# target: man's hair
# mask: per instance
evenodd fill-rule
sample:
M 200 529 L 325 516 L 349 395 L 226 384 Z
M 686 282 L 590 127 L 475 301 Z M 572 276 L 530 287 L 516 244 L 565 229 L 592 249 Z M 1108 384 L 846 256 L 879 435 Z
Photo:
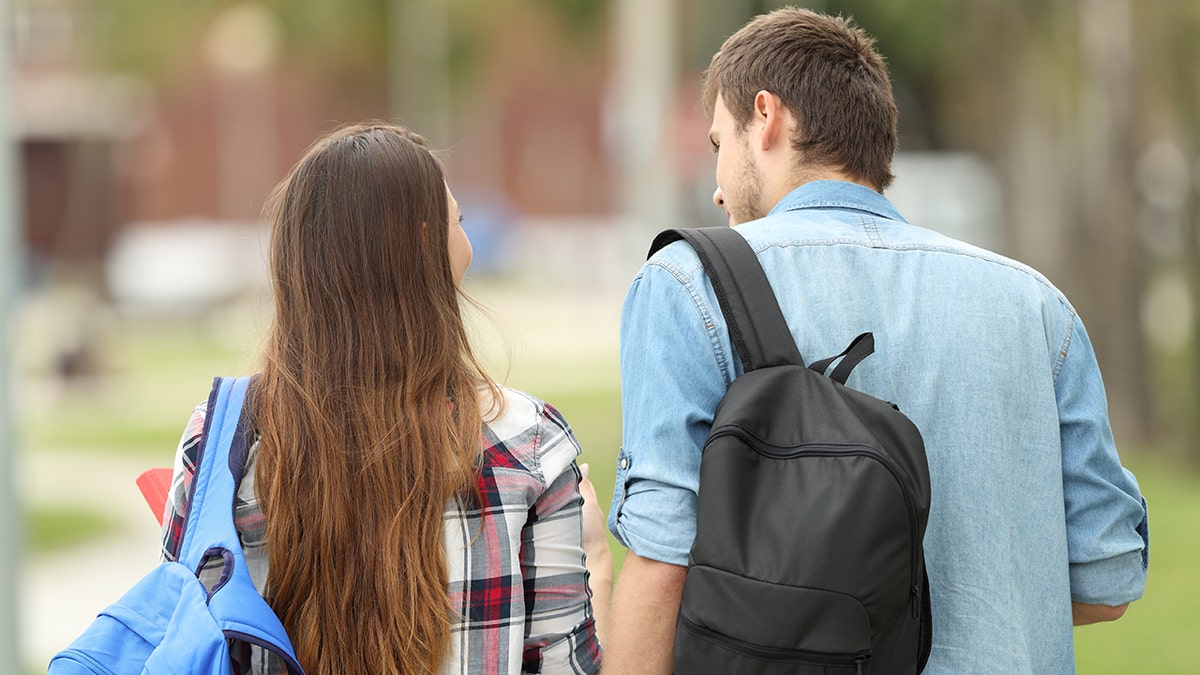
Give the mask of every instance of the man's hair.
M 705 73 L 702 102 L 711 118 L 719 94 L 740 129 L 744 129 L 752 117 L 755 97 L 762 89 L 780 97 L 784 106 L 797 118 L 799 128 L 792 142 L 805 164 L 838 169 L 881 190 L 887 187 L 894 178 L 889 167 L 897 145 L 897 122 L 898 114 L 885 61 L 874 49 L 874 39 L 846 18 L 829 16 L 789 6 L 755 18 L 726 40 Z

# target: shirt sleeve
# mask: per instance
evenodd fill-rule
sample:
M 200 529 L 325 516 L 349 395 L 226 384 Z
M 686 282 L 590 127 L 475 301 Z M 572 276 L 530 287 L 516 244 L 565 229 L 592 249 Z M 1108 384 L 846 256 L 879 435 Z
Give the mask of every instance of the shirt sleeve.
M 609 527 L 616 539 L 639 556 L 677 565 L 685 565 L 696 531 L 696 505 L 702 449 L 716 409 L 727 388 L 731 370 L 727 348 L 722 341 L 724 321 L 709 299 L 712 295 L 695 257 L 692 275 L 681 274 L 674 263 L 648 263 L 631 286 L 623 308 L 621 324 L 620 361 L 622 384 L 623 442 L 619 457 L 613 501 L 609 514 Z
M 207 411 L 207 400 L 196 406 L 185 428 L 176 451 L 172 479 L 164 508 L 162 538 L 160 557 L 162 561 L 173 561 L 177 559 L 183 525 L 183 518 L 187 511 L 191 484 L 196 464 L 196 459 L 203 433 Z
M 1056 393 L 1060 423 L 1066 523 L 1072 600 L 1083 603 L 1116 606 L 1141 598 L 1146 584 L 1149 543 L 1147 508 L 1134 476 L 1121 466 L 1109 424 L 1105 391 L 1093 350 L 1082 322 L 1076 315 L 1056 384 Z
M 583 545 L 581 508 L 582 500 L 579 490 L 580 474 L 574 460 L 580 451 L 578 443 L 562 416 L 551 406 L 545 405 L 542 413 L 538 456 L 540 469 L 548 486 L 534 504 L 523 530 L 520 556 L 525 600 L 526 623 L 522 670 L 526 673 L 595 673 L 599 671 L 602 653 L 595 629 Z

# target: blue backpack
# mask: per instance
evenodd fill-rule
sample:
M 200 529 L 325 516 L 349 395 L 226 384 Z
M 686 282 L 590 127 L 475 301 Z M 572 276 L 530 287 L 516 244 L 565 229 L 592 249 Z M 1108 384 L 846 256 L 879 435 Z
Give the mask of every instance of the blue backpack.
M 191 487 L 190 507 L 185 519 L 178 561 L 161 563 L 115 603 L 104 610 L 81 636 L 51 660 L 48 675 L 195 673 L 233 675 L 228 640 L 234 639 L 262 647 L 281 657 L 291 675 L 303 675 L 292 646 L 280 621 L 252 584 L 233 521 L 233 503 L 245 464 L 250 423 L 243 409 L 250 378 L 215 378 L 197 468 Z M 206 561 L 219 558 L 225 562 L 219 580 L 209 591 L 197 576 Z

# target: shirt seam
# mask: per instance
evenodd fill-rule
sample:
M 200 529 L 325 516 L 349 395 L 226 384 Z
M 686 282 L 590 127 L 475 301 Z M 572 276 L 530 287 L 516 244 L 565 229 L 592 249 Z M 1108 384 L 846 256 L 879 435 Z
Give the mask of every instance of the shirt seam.
M 1057 386 L 1059 376 L 1065 364 L 1074 336 L 1076 319 L 1076 315 L 1073 308 L 1068 304 L 1066 306 L 1070 314 L 1064 338 L 1056 356 L 1052 374 L 1053 383 Z
M 668 273 L 684 290 L 688 294 L 709 338 L 711 347 L 719 369 L 727 385 L 730 383 L 728 375 L 730 364 L 727 356 L 722 348 L 721 341 L 715 322 L 715 313 L 709 308 L 696 283 L 698 272 L 704 268 L 700 263 L 690 274 L 683 271 L 682 267 L 677 264 L 656 260 L 648 262 L 647 266 L 659 267 Z
M 864 215 L 860 215 L 860 223 L 864 232 L 874 247 L 884 248 L 885 246 L 881 233 L 880 233 L 877 221 L 873 217 L 869 218 Z
M 794 204 L 790 204 L 778 210 L 775 214 L 804 210 L 813 210 L 832 209 L 851 210 L 865 213 L 890 220 L 898 220 L 898 213 L 888 214 L 859 202 L 853 201 L 823 200 L 815 200 L 811 201 L 802 201 Z
M 536 429 L 533 444 L 531 462 L 533 465 L 531 468 L 531 473 L 538 481 L 543 491 L 548 488 L 548 482 L 542 471 L 541 462 L 542 443 L 544 435 L 544 426 L 546 422 L 546 402 L 537 400 L 535 408 L 536 423 Z

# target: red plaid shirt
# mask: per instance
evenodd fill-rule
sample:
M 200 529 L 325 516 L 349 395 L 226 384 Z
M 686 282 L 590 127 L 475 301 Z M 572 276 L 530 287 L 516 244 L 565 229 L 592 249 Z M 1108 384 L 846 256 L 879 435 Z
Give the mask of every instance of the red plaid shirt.
M 506 413 L 483 427 L 482 509 L 466 509 L 451 503 L 445 514 L 445 547 L 450 574 L 448 593 L 457 611 L 451 613 L 452 647 L 438 674 L 499 675 L 513 673 L 597 673 L 602 652 L 596 637 L 582 543 L 580 477 L 575 461 L 580 446 L 562 416 L 551 406 L 522 393 L 505 388 Z M 206 401 L 196 408 L 186 428 L 177 451 L 174 476 L 165 511 L 162 557 L 174 560 L 206 413 Z M 235 502 L 235 521 L 250 572 L 260 593 L 267 579 L 265 522 L 254 495 L 255 446 L 249 451 L 247 468 Z M 234 644 L 240 673 L 283 673 L 282 663 L 256 649 Z

